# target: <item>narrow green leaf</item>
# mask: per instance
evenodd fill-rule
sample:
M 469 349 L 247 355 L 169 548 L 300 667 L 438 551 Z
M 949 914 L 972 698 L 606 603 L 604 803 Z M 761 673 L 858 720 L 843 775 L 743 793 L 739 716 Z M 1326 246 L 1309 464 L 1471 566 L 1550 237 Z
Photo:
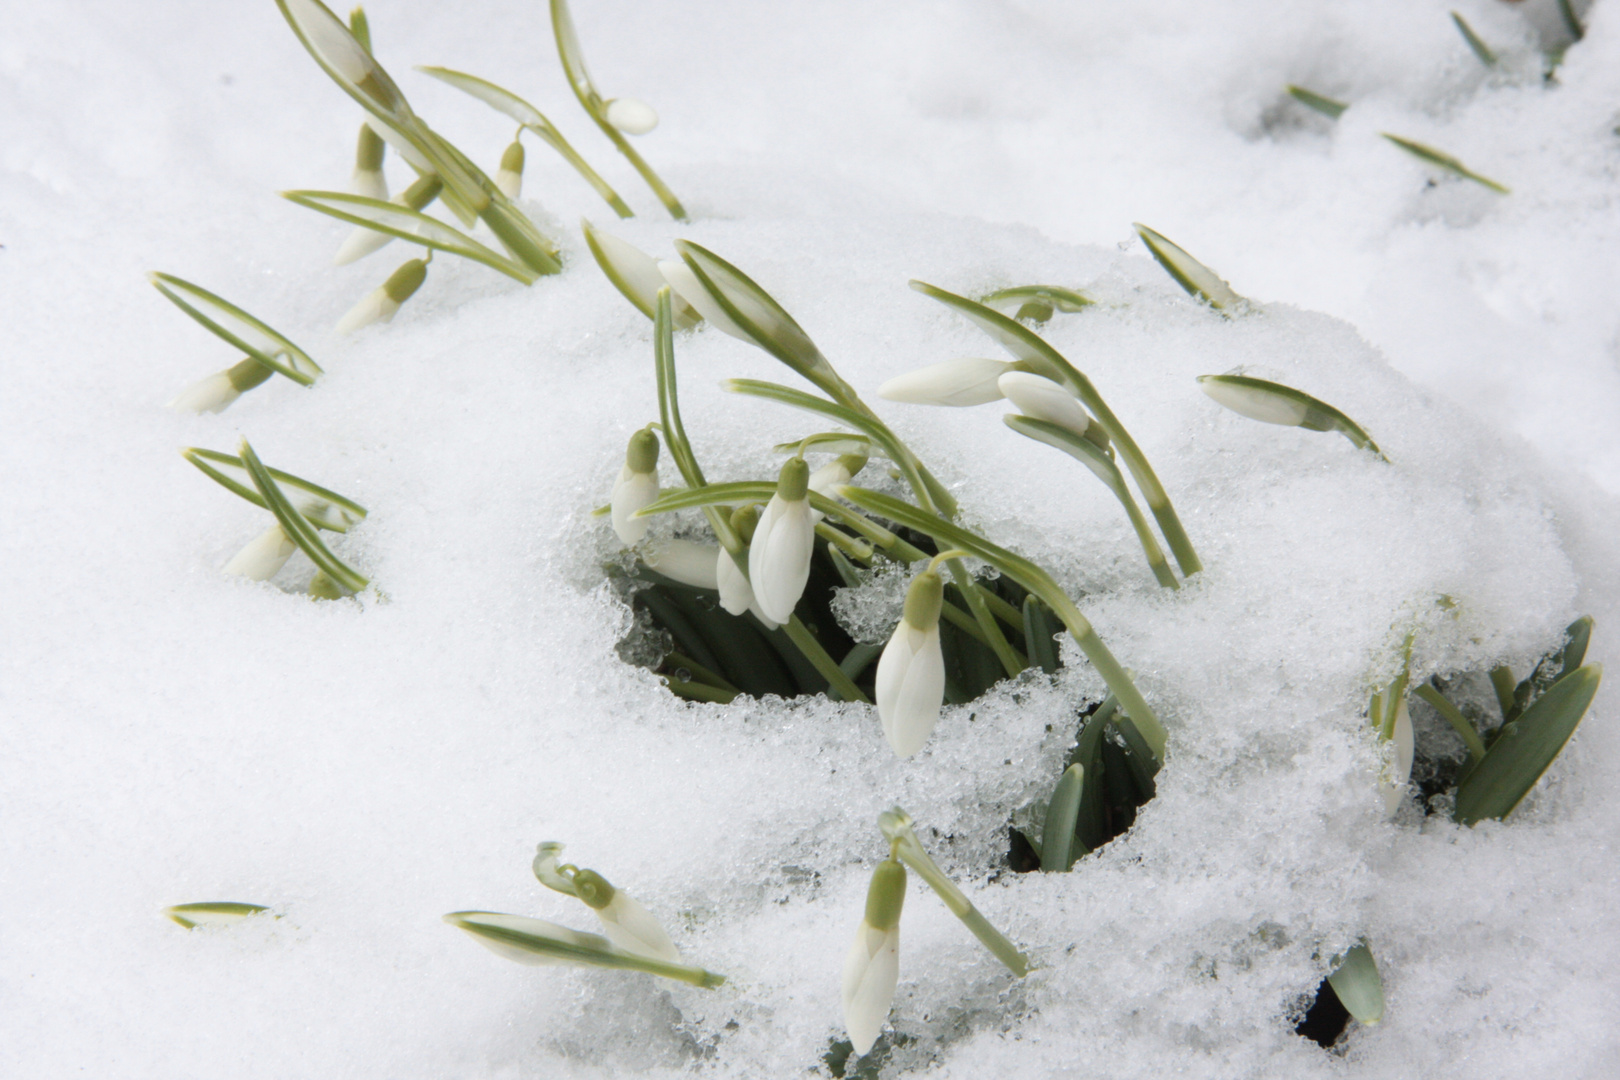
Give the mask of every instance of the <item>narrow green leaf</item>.
M 1562 677 L 1528 707 L 1520 717 L 1504 726 L 1481 762 L 1468 773 L 1458 787 L 1453 818 L 1460 824 L 1471 826 L 1482 820 L 1505 818 L 1522 801 L 1563 748 L 1583 718 L 1598 689 L 1601 678 L 1600 665 L 1586 665 Z
M 1001 289 L 981 297 L 979 302 L 995 309 L 1014 313 L 1014 318 L 1029 318 L 1040 323 L 1046 322 L 1054 312 L 1076 313 L 1095 303 L 1081 292 L 1057 286 L 1031 285 Z
M 1084 768 L 1079 764 L 1072 764 L 1067 768 L 1057 784 L 1048 807 L 1041 840 L 1041 868 L 1043 872 L 1067 872 L 1071 870 L 1075 859 L 1073 850 L 1076 826 L 1084 782 Z
M 1025 641 L 1030 662 L 1039 666 L 1047 674 L 1055 674 L 1060 665 L 1058 650 L 1055 640 L 1056 631 L 1046 609 L 1036 596 L 1026 595 L 1022 607 Z
M 1348 103 L 1333 99 L 1296 85 L 1288 84 L 1285 91 L 1298 102 L 1336 121 L 1349 107 Z
M 722 388 L 728 391 L 767 399 L 832 418 L 838 422 L 863 432 L 882 448 L 892 461 L 902 450 L 892 432 L 875 418 L 804 391 L 765 381 L 746 379 L 730 379 L 722 382 Z
M 1485 757 L 1487 750 L 1476 729 L 1457 708 L 1434 687 L 1428 684 L 1420 684 L 1412 693 L 1434 707 L 1453 728 L 1468 748 L 1471 765 L 1476 765 Z
M 1594 621 L 1591 616 L 1582 616 L 1565 629 L 1568 640 L 1561 657 L 1560 677 L 1569 673 L 1582 666 L 1589 643 Z
M 304 385 L 310 385 L 323 370 L 301 349 L 284 336 L 257 318 L 206 289 L 166 273 L 151 272 L 149 278 L 162 294 L 200 324 L 237 349 L 248 354 L 260 363 Z
M 1369 449 L 1384 461 L 1388 459 L 1363 429 L 1340 410 L 1316 398 L 1283 384 L 1243 376 L 1223 375 L 1205 375 L 1197 378 L 1201 388 L 1212 399 L 1229 409 L 1251 419 L 1284 426 L 1296 426 L 1319 432 L 1338 431 L 1359 448 Z
M 837 379 L 829 363 L 803 329 L 774 298 L 741 270 L 707 249 L 690 241 L 678 240 L 673 245 L 709 296 L 756 345 L 819 386 L 830 378 Z
M 281 192 L 283 197 L 297 204 L 343 221 L 484 264 L 528 285 L 538 280 L 539 274 L 528 266 L 499 254 L 453 226 L 402 205 L 346 193 L 302 190 Z
M 1497 58 L 1493 52 L 1458 12 L 1451 10 L 1450 15 L 1455 25 L 1469 47 L 1480 61 L 1486 68 L 1496 66 Z
M 293 506 L 280 489 L 276 481 L 259 459 L 247 441 L 243 439 L 240 444 L 239 455 L 265 505 L 274 515 L 286 533 L 306 554 L 317 567 L 351 592 L 357 592 L 369 585 L 369 580 L 337 557 L 326 546 L 310 523 Z
M 576 931 L 542 920 L 515 915 L 478 911 L 461 911 L 444 915 L 444 921 L 471 934 L 483 945 L 505 958 L 529 965 L 566 965 L 640 971 L 711 989 L 724 984 L 726 977 L 699 968 L 667 962 L 618 949 L 604 936 Z
M 1348 951 L 1328 979 L 1334 992 L 1351 1016 L 1363 1024 L 1372 1025 L 1378 1023 L 1384 1015 L 1385 1007 L 1381 979 L 1369 947 L 1363 943 L 1355 946 Z
M 300 514 L 317 527 L 342 533 L 365 518 L 368 512 L 352 500 L 311 482 L 277 469 L 266 469 L 279 486 L 293 489 L 289 499 Z M 192 447 L 182 449 L 182 455 L 197 468 L 233 493 L 265 509 L 270 509 L 252 483 L 251 475 L 240 458 L 215 451 Z
M 235 923 L 269 909 L 263 906 L 239 902 L 199 902 L 174 905 L 164 909 L 164 914 L 178 925 L 188 929 L 201 925 L 221 925 Z
M 1571 0 L 1557 0 L 1558 8 L 1564 24 L 1576 41 L 1583 40 L 1585 32 L 1573 8 Z
M 1495 181 L 1474 172 L 1453 156 L 1435 148 L 1385 132 L 1382 136 L 1401 149 L 1420 160 L 1503 194 L 1511 194 L 1511 189 Z
M 1132 224 L 1154 258 L 1189 295 L 1207 302 L 1214 308 L 1229 313 L 1245 301 L 1223 279 L 1180 247 L 1159 233 L 1139 223 Z
M 801 439 L 775 444 L 772 448 L 773 452 L 780 454 L 796 454 L 813 450 L 835 455 L 856 454 L 869 457 L 882 452 L 876 448 L 870 438 L 846 432 L 824 432 L 810 435 Z

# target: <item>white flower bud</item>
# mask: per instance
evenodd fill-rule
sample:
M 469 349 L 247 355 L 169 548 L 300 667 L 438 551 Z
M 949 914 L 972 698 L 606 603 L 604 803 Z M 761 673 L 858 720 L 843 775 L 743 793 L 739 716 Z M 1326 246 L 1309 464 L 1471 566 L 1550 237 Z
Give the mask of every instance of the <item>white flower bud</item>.
M 642 560 L 649 567 L 665 577 L 696 588 L 712 590 L 718 589 L 718 557 L 721 550 L 717 546 L 688 540 L 672 539 L 650 543 L 642 553 Z M 741 610 L 748 609 L 746 602 Z
M 719 592 L 722 607 L 731 614 L 739 616 L 751 610 L 767 629 L 776 629 L 780 624 L 769 618 L 760 608 L 748 578 L 738 566 L 729 551 L 721 547 L 716 562 L 716 586 Z
M 508 199 L 517 200 L 521 195 L 523 174 L 525 162 L 525 151 L 521 142 L 515 139 L 504 151 L 495 179 L 496 185 Z
M 1386 761 L 1380 777 L 1379 790 L 1384 801 L 1386 818 L 1393 818 L 1397 813 L 1405 797 L 1414 758 L 1414 735 L 1406 698 L 1404 694 L 1397 705 L 1392 733 L 1385 750 Z
M 190 385 L 169 403 L 167 407 L 180 411 L 199 413 L 219 413 L 235 401 L 242 393 L 232 383 L 226 372 L 220 371 Z
M 659 260 L 657 267 L 663 277 L 677 295 L 714 326 L 732 336 L 751 344 L 755 343 L 754 338 L 740 328 L 711 296 L 683 260 Z
M 618 948 L 624 951 L 677 964 L 681 963 L 681 955 L 658 920 L 640 904 L 622 890 L 613 886 L 594 870 L 580 870 L 573 875 L 572 884 L 576 895 L 594 911 L 600 920 L 606 937 Z
M 655 110 L 649 104 L 634 98 L 625 97 L 610 100 L 606 103 L 605 116 L 609 124 L 626 134 L 639 135 L 649 132 L 657 126 L 659 118 Z
M 938 623 L 943 600 L 943 582 L 937 572 L 929 569 L 914 579 L 907 593 L 905 612 L 879 659 L 875 684 L 876 703 L 886 739 L 899 758 L 912 756 L 927 742 L 937 724 L 944 695 L 945 671 Z
M 335 329 L 337 333 L 346 334 L 377 322 L 390 322 L 402 305 L 418 289 L 425 278 L 426 262 L 420 259 L 413 259 L 400 266 L 383 285 L 364 296 L 340 321 Z
M 648 428 L 642 428 L 630 438 L 625 464 L 613 487 L 610 502 L 613 528 L 623 544 L 632 545 L 644 538 L 650 525 L 650 519 L 632 517 L 636 512 L 656 500 L 659 492 L 656 470 L 659 448 L 657 436 Z
M 849 483 L 865 465 L 867 458 L 858 454 L 845 454 L 818 468 L 810 474 L 808 482 L 809 490 L 828 498 L 836 498 L 837 489 Z M 819 523 L 826 516 L 822 511 L 811 510 L 812 523 Z
M 959 407 L 979 405 L 1001 399 L 1004 395 L 998 384 L 999 377 L 1015 368 L 1012 363 L 988 359 L 969 358 L 941 362 L 923 367 L 888 380 L 879 387 L 878 394 L 885 399 L 909 403 Z
M 1015 404 L 1023 415 L 1062 427 L 1084 437 L 1090 424 L 1090 418 L 1078 401 L 1063 387 L 1052 380 L 1029 372 L 1009 371 L 999 377 L 997 384 L 1003 395 Z
M 1277 392 L 1258 380 L 1225 376 L 1206 376 L 1199 379 L 1200 388 L 1211 398 L 1227 408 L 1248 418 L 1263 422 L 1287 426 L 1299 426 L 1304 423 L 1310 410 L 1307 402 Z
M 855 1053 L 862 1056 L 870 1051 L 888 1017 L 898 979 L 899 922 L 905 894 L 906 874 L 904 867 L 892 857 L 875 868 L 868 892 L 865 915 L 857 930 L 845 961 L 841 994 L 846 1027 Z
M 809 471 L 804 459 L 795 457 L 783 465 L 777 490 L 761 516 L 750 545 L 748 577 L 760 610 L 774 623 L 789 622 L 807 583 L 815 537 L 807 496 Z
M 257 581 L 268 580 L 278 573 L 298 547 L 287 535 L 278 522 L 256 538 L 238 552 L 223 568 L 224 573 L 243 577 Z

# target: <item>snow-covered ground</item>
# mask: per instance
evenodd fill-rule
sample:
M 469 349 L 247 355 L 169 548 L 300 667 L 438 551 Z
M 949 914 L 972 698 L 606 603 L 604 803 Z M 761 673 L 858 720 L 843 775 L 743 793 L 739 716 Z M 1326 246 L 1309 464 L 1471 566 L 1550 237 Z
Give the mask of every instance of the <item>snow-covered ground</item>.
M 402 1077 L 807 1076 L 842 1035 L 838 976 L 872 865 L 885 854 L 875 815 L 900 802 L 976 902 L 1039 966 L 1015 982 L 919 884 L 907 900 L 889 1075 L 1061 1077 L 1603 1077 L 1617 1048 L 1619 745 L 1606 692 L 1537 791 L 1511 820 L 1463 830 L 1410 804 L 1384 822 L 1363 710 L 1415 626 L 1417 675 L 1532 663 L 1579 613 L 1596 617 L 1591 659 L 1607 661 L 1620 620 L 1620 258 L 1620 16 L 1600 0 L 1550 86 L 1540 79 L 1536 35 L 1559 42 L 1553 4 L 1465 0 L 1457 8 L 1503 57 L 1487 72 L 1437 3 L 714 3 L 578 0 L 574 14 L 598 85 L 654 103 L 664 123 L 638 143 L 693 215 L 674 223 L 571 100 L 540 2 L 368 3 L 376 52 L 423 116 L 492 172 L 512 124 L 410 67 L 438 63 L 507 85 L 546 113 L 637 210 L 622 223 L 562 161 L 531 140 L 524 206 L 565 248 L 567 271 L 528 287 L 444 254 L 396 321 L 341 339 L 330 327 L 405 255 L 330 267 L 347 227 L 276 198 L 280 189 L 345 187 L 361 113 L 307 56 L 273 4 L 102 3 L 9 7 L 0 52 L 0 316 L 7 343 L 0 407 L 0 1064 L 12 1076 Z M 656 417 L 650 325 L 609 286 L 580 239 L 580 216 L 660 256 L 688 237 L 737 262 L 784 303 L 832 361 L 954 489 L 969 524 L 1051 568 L 1166 720 L 1172 739 L 1158 794 L 1130 833 L 1062 875 L 996 873 L 1007 833 L 1050 795 L 1081 703 L 1101 686 L 1074 650 L 1055 685 L 1028 675 L 946 715 L 922 754 L 894 760 L 869 707 L 816 700 L 685 706 L 614 651 L 630 616 L 601 581 L 617 545 L 592 508 L 604 502 L 630 433 Z M 928 362 L 997 352 L 978 330 L 905 286 L 911 277 L 969 294 L 1036 281 L 1082 289 L 1100 303 L 1042 331 L 1097 384 L 1156 465 L 1208 568 L 1176 595 L 1155 587 L 1116 502 L 1075 464 L 1004 430 L 998 406 L 948 412 L 875 401 L 879 382 Z M 475 907 L 588 926 L 584 908 L 537 886 L 528 863 L 539 840 L 556 840 L 663 916 L 686 956 L 731 978 L 712 992 L 627 973 L 517 967 L 488 954 L 438 917 Z M 218 568 L 270 520 L 191 469 L 177 447 L 231 451 L 245 434 L 267 462 L 356 498 L 371 516 L 337 545 L 378 587 L 354 602 L 307 602 L 302 556 L 271 585 L 226 578 Z M 794 378 L 765 355 L 706 326 L 676 339 L 687 425 L 711 479 L 773 476 L 772 444 L 816 430 L 810 418 L 719 390 L 722 377 Z M 285 331 L 328 371 L 313 389 L 274 379 L 216 417 L 163 409 L 185 385 L 238 359 L 146 284 L 153 269 L 205 285 Z M 1325 398 L 1368 428 L 1392 465 L 1333 435 L 1256 424 L 1219 409 L 1192 379 L 1241 367 Z M 1365 935 L 1383 968 L 1389 1014 L 1329 1054 L 1291 1030 L 1335 953 Z M 1132 220 L 1151 224 L 1221 273 L 1259 310 L 1230 321 L 1188 300 L 1133 239 Z M 282 917 L 184 933 L 160 909 L 200 900 L 255 901 Z M 1507 197 L 1427 168 L 1378 136 L 1387 131 L 1439 147 L 1513 190 Z M 1285 98 L 1289 82 L 1353 103 L 1335 123 Z

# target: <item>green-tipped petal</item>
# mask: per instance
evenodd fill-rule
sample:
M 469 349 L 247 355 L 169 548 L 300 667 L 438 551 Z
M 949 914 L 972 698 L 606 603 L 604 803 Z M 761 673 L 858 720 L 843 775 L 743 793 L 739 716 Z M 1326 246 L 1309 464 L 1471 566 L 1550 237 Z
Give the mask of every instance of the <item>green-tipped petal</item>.
M 658 290 L 669 285 L 657 261 L 628 242 L 598 229 L 587 220 L 581 219 L 581 228 L 591 254 L 612 285 L 648 318 L 655 318 Z M 674 324 L 677 329 L 689 328 L 702 320 L 702 315 L 678 295 L 672 298 Z

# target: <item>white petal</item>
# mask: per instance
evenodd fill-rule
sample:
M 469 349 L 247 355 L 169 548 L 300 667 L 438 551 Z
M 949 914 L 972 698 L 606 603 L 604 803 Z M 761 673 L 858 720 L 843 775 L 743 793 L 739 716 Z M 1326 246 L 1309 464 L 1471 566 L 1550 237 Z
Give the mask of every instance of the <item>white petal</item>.
M 340 320 L 336 327 L 336 333 L 347 334 L 377 322 L 389 322 L 400 308 L 400 304 L 389 297 L 381 287 L 367 294 Z
M 693 587 L 712 590 L 718 588 L 717 562 L 720 550 L 717 546 L 686 540 L 665 540 L 652 543 L 642 552 L 642 559 L 648 566 L 663 576 Z
M 168 408 L 197 413 L 217 413 L 222 411 L 242 395 L 235 387 L 226 372 L 221 371 L 189 386 L 168 404 Z
M 606 119 L 614 127 L 628 134 L 638 135 L 648 133 L 657 126 L 659 119 L 655 110 L 649 105 L 638 99 L 625 97 L 611 100 L 606 104 Z
M 755 340 L 742 330 L 713 299 L 683 260 L 659 260 L 657 267 L 665 281 L 683 299 L 708 321 L 726 333 L 751 344 Z
M 716 562 L 716 579 L 722 607 L 731 614 L 740 616 L 749 610 L 754 603 L 754 596 L 748 579 L 737 565 L 729 551 L 721 547 Z
M 605 908 L 596 910 L 606 935 L 616 946 L 623 950 L 673 963 L 681 963 L 681 955 L 658 920 L 641 905 L 621 889 L 615 889 L 613 900 Z
M 256 538 L 238 552 L 223 568 L 224 573 L 243 577 L 257 581 L 268 580 L 279 572 L 298 547 L 287 535 L 278 522 Z
M 1000 376 L 1013 369 L 1010 363 L 988 359 L 959 359 L 933 364 L 888 380 L 879 387 L 878 394 L 885 399 L 910 403 L 960 407 L 978 405 L 1001 399 L 1004 395 L 997 382 Z
M 876 675 L 875 693 L 880 720 L 887 740 L 896 754 L 903 758 L 911 756 L 925 745 L 937 724 L 943 699 L 945 672 L 937 624 L 928 630 L 919 630 L 902 619 L 880 658 Z
M 898 925 L 886 933 L 874 929 L 863 921 L 857 931 L 846 959 L 843 975 L 842 1000 L 846 1027 L 856 1054 L 863 1055 L 869 1052 L 888 1017 L 898 979 Z
M 1003 394 L 1016 405 L 1024 415 L 1065 428 L 1079 435 L 1084 435 L 1091 420 L 1077 400 L 1063 387 L 1051 380 L 1029 372 L 1009 371 L 998 378 L 998 386 Z
M 352 176 L 351 189 L 355 194 L 381 201 L 387 201 L 389 197 L 386 179 L 382 171 L 373 169 L 362 169 L 356 168 Z
M 808 479 L 808 489 L 829 498 L 835 498 L 836 489 L 849 483 L 852 478 L 852 474 L 846 465 L 840 460 L 835 459 L 812 472 Z M 826 516 L 822 511 L 812 510 L 811 515 L 812 524 L 819 523 Z
M 1200 386 L 1207 395 L 1224 406 L 1250 419 L 1287 426 L 1299 426 L 1307 415 L 1308 407 L 1302 402 L 1259 388 L 1226 382 L 1216 378 L 1201 380 Z
M 386 246 L 394 237 L 378 231 L 357 226 L 344 241 L 334 256 L 333 265 L 341 266 L 354 262 Z
M 1414 753 L 1414 735 L 1406 699 L 1403 697 L 1398 705 L 1391 738 L 1386 749 L 1387 762 L 1380 778 L 1379 790 L 1385 801 L 1386 817 L 1394 817 L 1403 801 L 1410 776 Z
M 785 501 L 774 494 L 757 527 L 750 547 L 749 578 L 760 609 L 772 622 L 783 623 L 789 621 L 807 583 L 815 537 L 808 501 L 804 499 Z
M 521 195 L 523 177 L 521 172 L 502 168 L 497 171 L 495 179 L 495 184 L 508 199 L 515 200 L 519 199 Z
M 626 464 L 614 485 L 610 502 L 613 528 L 623 544 L 632 545 L 644 538 L 651 524 L 650 519 L 631 517 L 634 513 L 657 499 L 659 490 L 656 474 L 634 472 Z

